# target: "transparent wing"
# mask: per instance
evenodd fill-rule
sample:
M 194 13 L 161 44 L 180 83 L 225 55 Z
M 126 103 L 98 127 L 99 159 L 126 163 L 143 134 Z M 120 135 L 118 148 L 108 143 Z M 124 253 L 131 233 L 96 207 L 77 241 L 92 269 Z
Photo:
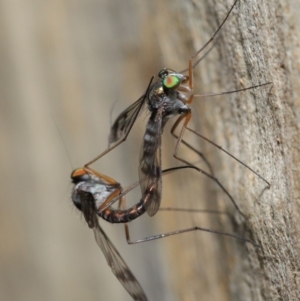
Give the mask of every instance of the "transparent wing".
M 152 84 L 153 78 L 153 76 L 150 81 L 146 91 L 140 98 L 121 113 L 117 118 L 111 128 L 110 134 L 109 137 L 109 144 L 116 142 L 127 136 L 131 129 L 135 121 L 145 104 L 148 98 L 149 93 L 156 87 L 157 83 Z
M 120 114 L 112 125 L 109 137 L 109 144 L 119 141 L 121 139 L 126 136 L 130 130 L 139 114 L 143 107 L 145 103 L 146 98 L 144 94 L 135 102 L 126 109 Z
M 81 201 L 82 205 L 82 211 L 85 218 L 90 228 L 93 228 L 95 239 L 98 245 L 102 251 L 112 271 L 117 278 L 130 295 L 132 296 L 133 300 L 140 301 L 146 301 L 148 300 L 142 288 L 137 280 L 121 256 L 100 226 L 94 203 L 94 199 L 92 194 L 84 191 L 79 191 Z
M 162 107 L 160 109 L 153 111 L 150 117 L 146 127 L 143 144 L 141 149 L 140 160 L 139 173 L 140 185 L 142 193 L 142 198 L 146 200 L 145 204 L 146 210 L 149 216 L 152 216 L 156 214 L 160 206 L 161 201 L 162 181 L 161 156 L 161 146 L 162 124 Z

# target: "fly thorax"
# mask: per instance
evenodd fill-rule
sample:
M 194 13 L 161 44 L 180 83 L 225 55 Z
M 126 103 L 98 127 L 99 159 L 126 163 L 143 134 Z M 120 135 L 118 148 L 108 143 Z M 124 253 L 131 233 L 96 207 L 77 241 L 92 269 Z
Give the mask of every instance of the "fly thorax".
M 160 108 L 164 101 L 165 94 L 162 88 L 163 87 L 158 87 L 153 93 L 149 94 L 148 104 L 148 108 L 150 112 L 151 112 Z
M 175 97 L 173 99 L 169 97 L 169 101 L 166 101 L 164 105 L 164 117 L 168 119 L 173 117 L 177 115 L 186 114 L 191 110 L 191 109 L 188 104 Z
M 75 206 L 80 210 L 81 210 L 81 201 L 79 192 L 82 191 L 92 194 L 95 202 L 95 207 L 98 208 L 102 205 L 105 200 L 110 196 L 112 192 L 116 190 L 116 188 L 109 185 L 100 184 L 98 183 L 81 182 L 76 185 L 75 186 L 72 193 L 72 200 Z

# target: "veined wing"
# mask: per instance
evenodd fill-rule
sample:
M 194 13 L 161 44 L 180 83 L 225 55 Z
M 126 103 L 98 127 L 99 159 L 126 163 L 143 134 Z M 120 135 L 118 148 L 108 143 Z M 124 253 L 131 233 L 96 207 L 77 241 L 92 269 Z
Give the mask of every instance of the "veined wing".
M 117 250 L 107 236 L 101 227 L 100 227 L 96 210 L 94 203 L 94 199 L 92 194 L 88 192 L 83 191 L 79 191 L 81 201 L 82 205 L 82 211 L 85 218 L 90 228 L 93 228 L 95 239 L 98 245 L 102 251 L 112 271 L 117 278 L 130 295 L 132 296 L 133 300 L 140 301 L 148 301 L 148 300 L 142 288 L 137 280 Z
M 109 137 L 109 144 L 116 142 L 120 140 L 128 135 L 135 121 L 145 104 L 149 93 L 156 83 L 152 84 L 151 84 L 153 80 L 153 77 L 152 77 L 147 88 L 146 92 L 136 101 L 121 113 L 117 118 L 111 128 L 110 134 Z
M 161 146 L 162 124 L 162 112 L 163 108 L 162 107 L 152 112 L 147 124 L 140 156 L 139 176 L 142 195 L 142 198 L 146 200 L 145 205 L 148 215 L 151 216 L 155 215 L 159 208 L 161 200 L 162 182 L 161 155 Z
M 132 104 L 127 108 L 120 114 L 112 125 L 109 137 L 109 144 L 113 143 L 118 141 L 127 135 L 132 127 L 135 121 L 142 109 L 146 101 L 145 102 L 146 98 L 143 94 L 137 101 Z

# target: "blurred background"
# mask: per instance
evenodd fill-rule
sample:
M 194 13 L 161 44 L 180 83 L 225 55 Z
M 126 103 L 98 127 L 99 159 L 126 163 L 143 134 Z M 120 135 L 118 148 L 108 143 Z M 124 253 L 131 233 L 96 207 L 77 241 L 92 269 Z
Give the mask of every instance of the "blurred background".
M 146 89 L 150 77 L 162 68 L 162 59 L 157 41 L 157 29 L 151 23 L 158 8 L 156 4 L 131 0 L 121 1 L 117 0 L 31 1 L 11 0 L 0 2 L 0 30 L 1 40 L 0 51 L 1 69 L 0 92 L 1 186 L 2 196 L 0 202 L 0 300 L 20 300 L 132 300 L 113 275 L 84 220 L 71 203 L 71 191 L 70 174 L 73 169 L 81 166 L 107 148 L 111 118 L 116 117 L 123 109 L 137 99 Z M 122 225 L 107 225 L 101 222 L 105 230 L 130 267 L 151 300 L 174 300 L 167 267 L 160 242 L 131 246 L 127 246 Z M 95 164 L 96 169 L 114 178 L 126 187 L 137 180 L 138 157 L 144 125 L 135 127 L 126 143 Z M 132 228 L 132 238 L 138 239 L 159 232 L 146 216 L 148 223 L 144 223 L 142 217 Z M 140 190 L 128 196 L 133 203 L 139 200 Z
M 151 77 L 165 66 L 178 70 L 186 69 L 188 58 L 209 39 L 228 11 L 232 1 L 188 1 L 184 11 L 182 1 L 98 0 L 27 0 L 2 0 L 0 4 L 0 169 L 0 195 L 0 299 L 14 301 L 132 300 L 112 273 L 94 240 L 93 234 L 71 201 L 71 170 L 83 165 L 106 149 L 111 121 L 145 91 Z M 232 254 L 236 242 L 220 236 L 194 233 L 131 246 L 127 245 L 122 225 L 110 225 L 104 221 L 100 223 L 133 272 L 150 300 L 199 300 L 199 294 L 205 300 L 229 300 L 230 272 L 244 268 Z M 264 175 L 266 170 L 259 170 L 262 146 L 254 149 L 240 141 L 254 133 L 259 137 L 261 133 L 246 123 L 238 130 L 231 115 L 233 110 L 237 117 L 250 110 L 249 119 L 256 114 L 256 98 L 263 104 L 267 98 L 266 89 L 224 98 L 210 99 L 206 102 L 196 102 L 192 109 L 195 117 L 191 124 L 202 133 L 234 153 L 242 153 L 241 159 L 255 167 Z M 224 27 L 221 38 L 213 50 L 196 70 L 196 92 L 213 92 L 226 91 L 251 85 L 249 74 L 260 69 L 259 77 L 251 78 L 256 84 L 269 81 L 261 62 L 257 63 L 256 54 L 252 55 L 250 45 L 243 55 L 251 61 L 248 66 L 243 64 L 237 43 L 248 38 L 238 36 L 238 42 L 230 31 L 239 30 L 238 18 L 247 14 L 242 3 L 229 19 L 230 26 Z M 224 199 L 224 194 L 210 181 L 192 171 L 179 171 L 164 177 L 163 206 L 222 209 L 226 202 L 232 211 L 232 206 L 227 200 L 217 206 L 217 199 Z M 138 180 L 138 160 L 142 138 L 148 115 L 143 114 L 125 142 L 92 166 L 99 171 L 114 178 L 126 187 Z M 151 219 L 146 214 L 130 224 L 131 236 L 135 239 L 197 225 L 232 232 L 227 217 L 201 215 L 201 225 L 193 214 L 159 213 Z M 264 186 L 253 175 L 209 145 L 203 145 L 201 150 L 206 152 L 221 182 L 227 184 L 230 176 L 231 183 L 227 186 L 234 197 L 241 196 L 243 209 L 248 206 L 244 198 L 249 182 L 256 188 L 256 197 Z M 163 168 L 181 165 L 171 156 L 175 140 L 165 133 L 171 129 L 167 124 L 163 141 Z M 141 195 L 138 188 L 127 195 L 127 206 L 137 203 Z M 188 160 L 197 164 L 202 162 L 194 153 L 188 153 Z M 199 22 L 196 27 L 188 22 L 196 11 Z M 187 139 L 200 150 L 199 141 L 187 134 Z M 209 14 L 216 10 L 219 18 L 213 19 Z M 226 126 L 224 130 L 219 114 L 225 118 Z

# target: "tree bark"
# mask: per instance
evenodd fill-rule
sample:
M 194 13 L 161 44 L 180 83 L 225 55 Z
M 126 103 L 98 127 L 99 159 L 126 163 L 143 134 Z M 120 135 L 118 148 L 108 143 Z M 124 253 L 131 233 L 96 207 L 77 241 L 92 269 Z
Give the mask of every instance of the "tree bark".
M 233 90 L 269 82 L 273 85 L 215 98 L 196 98 L 193 103 L 193 128 L 225 149 L 251 167 L 271 183 L 271 187 L 233 159 L 194 135 L 186 133 L 185 137 L 192 140 L 198 148 L 202 150 L 212 164 L 215 175 L 231 194 L 247 218 L 243 219 L 233 207 L 224 193 L 213 182 L 194 172 L 189 176 L 185 170 L 180 179 L 170 185 L 180 187 L 181 192 L 177 206 L 186 207 L 186 201 L 193 208 L 222 208 L 234 214 L 234 219 L 196 214 L 182 222 L 181 228 L 194 225 L 235 233 L 241 236 L 253 239 L 261 248 L 242 242 L 233 241 L 228 238 L 203 233 L 185 234 L 176 241 L 177 245 L 170 245 L 169 255 L 173 264 L 172 274 L 176 282 L 175 288 L 180 300 L 299 300 L 299 190 L 299 78 L 300 68 L 299 35 L 300 23 L 296 13 L 299 9 L 299 1 L 239 1 L 221 31 L 213 49 L 195 69 L 194 90 L 202 94 Z M 160 27 L 170 29 L 159 34 L 159 43 L 164 57 L 168 58 L 169 67 L 173 67 L 171 59 L 179 54 L 187 63 L 187 59 L 206 42 L 223 20 L 233 1 L 179 1 L 175 4 L 171 1 L 160 5 Z M 195 155 L 185 152 L 183 145 L 183 157 L 195 160 Z M 178 196 L 177 192 L 167 197 L 173 205 Z M 176 13 L 171 9 L 176 7 Z

